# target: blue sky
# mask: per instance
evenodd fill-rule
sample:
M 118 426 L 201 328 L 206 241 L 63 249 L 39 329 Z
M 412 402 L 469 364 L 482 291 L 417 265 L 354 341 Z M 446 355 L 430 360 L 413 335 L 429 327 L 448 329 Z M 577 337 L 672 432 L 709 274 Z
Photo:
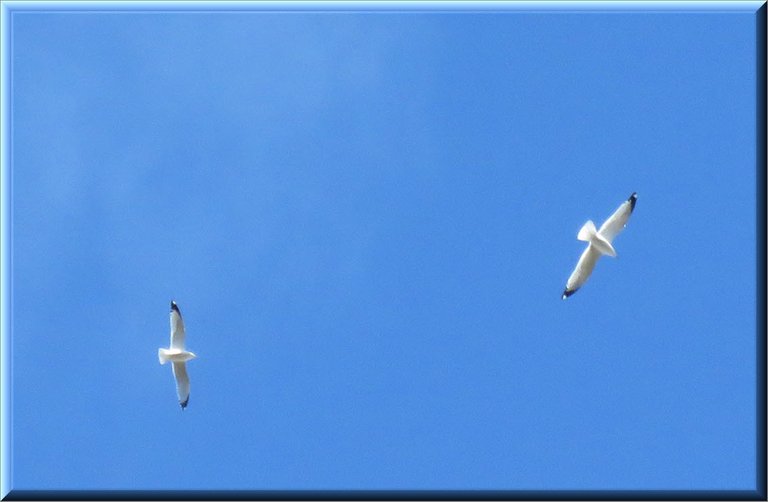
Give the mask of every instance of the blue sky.
M 24 489 L 755 489 L 756 255 L 755 4 L 732 12 L 514 11 L 500 12 L 108 12 L 16 11 L 11 20 L 12 227 L 11 486 Z M 587 218 L 601 223 L 635 190 L 639 201 L 627 228 L 614 242 L 618 258 L 602 258 L 588 284 L 565 302 L 559 297 L 584 245 L 575 236 Z M 169 300 L 177 300 L 187 325 L 187 347 L 199 356 L 187 366 L 192 382 L 189 408 L 181 412 L 169 367 L 158 365 L 157 348 L 168 344 Z

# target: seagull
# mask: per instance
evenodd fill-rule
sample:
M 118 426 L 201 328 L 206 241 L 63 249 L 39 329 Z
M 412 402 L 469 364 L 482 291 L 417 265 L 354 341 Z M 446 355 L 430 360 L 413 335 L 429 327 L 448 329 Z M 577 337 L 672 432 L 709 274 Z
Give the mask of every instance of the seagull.
M 611 242 L 624 228 L 636 205 L 637 193 L 635 192 L 603 223 L 599 230 L 596 230 L 595 224 L 590 220 L 586 222 L 577 235 L 577 239 L 589 243 L 568 280 L 562 296 L 563 300 L 574 294 L 589 278 L 600 255 L 617 256 Z
M 198 356 L 193 353 L 185 350 L 185 333 L 184 326 L 180 311 L 175 301 L 171 301 L 170 308 L 170 322 L 171 340 L 169 349 L 158 348 L 158 356 L 161 366 L 171 360 L 173 372 L 176 382 L 176 386 L 179 402 L 182 409 L 186 408 L 189 401 L 190 389 L 190 381 L 186 369 L 186 361 L 190 360 Z

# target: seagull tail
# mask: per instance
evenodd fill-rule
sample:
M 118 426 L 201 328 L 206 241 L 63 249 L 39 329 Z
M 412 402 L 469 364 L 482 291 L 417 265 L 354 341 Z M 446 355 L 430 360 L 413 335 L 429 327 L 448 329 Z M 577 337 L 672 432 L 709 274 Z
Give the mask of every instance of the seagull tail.
M 159 348 L 158 351 L 158 358 L 161 365 L 165 364 L 168 361 L 167 350 L 163 348 Z
M 583 226 L 580 230 L 577 236 L 578 240 L 589 242 L 593 247 L 599 251 L 601 255 L 606 255 L 615 257 L 616 253 L 611 243 L 598 233 L 594 224 L 590 219 Z
M 580 230 L 576 238 L 581 241 L 590 242 L 596 234 L 597 230 L 594 223 L 589 219 L 583 226 Z

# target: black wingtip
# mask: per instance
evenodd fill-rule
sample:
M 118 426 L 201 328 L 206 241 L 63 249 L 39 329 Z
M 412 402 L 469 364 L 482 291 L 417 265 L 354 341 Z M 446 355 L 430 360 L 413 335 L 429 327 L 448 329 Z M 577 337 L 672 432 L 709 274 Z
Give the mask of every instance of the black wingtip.
M 630 202 L 631 206 L 631 211 L 633 211 L 635 207 L 637 199 L 637 193 L 635 192 L 634 191 L 630 197 L 629 196 L 628 202 Z
M 183 411 L 187 406 L 189 401 L 189 397 L 184 401 L 179 403 Z
M 180 314 L 180 311 L 175 301 L 171 301 L 170 307 L 172 311 L 176 310 L 175 311 Z
M 570 292 L 567 288 L 563 293 L 562 298 L 564 300 L 574 294 L 578 289 L 570 290 Z

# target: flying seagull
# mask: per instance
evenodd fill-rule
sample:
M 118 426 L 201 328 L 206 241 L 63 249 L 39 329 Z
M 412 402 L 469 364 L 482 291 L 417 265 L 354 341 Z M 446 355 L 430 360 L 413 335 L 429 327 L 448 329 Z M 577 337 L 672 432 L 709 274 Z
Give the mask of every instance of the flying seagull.
M 637 194 L 633 193 L 625 202 L 623 202 L 619 207 L 602 225 L 598 231 L 591 220 L 586 222 L 577 235 L 577 239 L 589 243 L 568 280 L 561 299 L 566 299 L 577 291 L 589 278 L 600 255 L 617 256 L 611 242 L 624 228 L 636 204 Z
M 186 408 L 189 401 L 190 389 L 190 381 L 186 369 L 186 361 L 191 360 L 197 356 L 193 353 L 185 350 L 185 331 L 183 322 L 180 311 L 175 301 L 171 301 L 170 308 L 170 322 L 171 340 L 169 349 L 158 348 L 158 357 L 161 365 L 171 360 L 173 372 L 176 382 L 177 393 L 180 405 L 182 409 Z

